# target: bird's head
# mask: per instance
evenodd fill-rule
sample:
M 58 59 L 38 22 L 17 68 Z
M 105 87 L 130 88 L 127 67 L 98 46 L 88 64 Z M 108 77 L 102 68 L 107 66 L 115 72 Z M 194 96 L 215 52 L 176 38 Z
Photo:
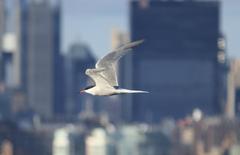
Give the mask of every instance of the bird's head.
M 80 90 L 80 94 L 81 94 L 85 93 L 85 89 L 81 89 L 83 90 Z

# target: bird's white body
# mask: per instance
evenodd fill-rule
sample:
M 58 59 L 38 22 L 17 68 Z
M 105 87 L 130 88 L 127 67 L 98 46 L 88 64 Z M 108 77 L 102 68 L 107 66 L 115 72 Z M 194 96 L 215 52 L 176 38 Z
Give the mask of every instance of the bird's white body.
M 103 96 L 108 96 L 120 94 L 138 93 L 149 93 L 145 91 L 136 90 L 122 89 L 115 89 L 114 87 L 110 88 L 103 88 L 95 86 L 96 87 L 91 88 L 87 90 L 85 90 L 85 92 L 92 95 Z
M 93 95 L 102 96 L 108 96 L 113 95 L 117 92 L 114 91 L 116 91 L 113 87 L 111 88 L 104 88 L 96 86 L 87 90 L 85 90 L 85 92 Z
M 85 73 L 95 82 L 95 86 L 91 87 L 88 88 L 80 92 L 85 92 L 90 94 L 93 95 L 104 96 L 108 96 L 120 94 L 137 93 L 149 93 L 145 91 L 136 90 L 120 89 L 118 88 L 118 84 L 116 72 L 116 64 L 119 59 L 130 51 L 132 47 L 136 46 L 143 42 L 143 39 L 139 41 L 133 42 L 125 45 L 108 54 L 98 61 L 95 66 L 97 68 L 91 69 L 87 69 Z

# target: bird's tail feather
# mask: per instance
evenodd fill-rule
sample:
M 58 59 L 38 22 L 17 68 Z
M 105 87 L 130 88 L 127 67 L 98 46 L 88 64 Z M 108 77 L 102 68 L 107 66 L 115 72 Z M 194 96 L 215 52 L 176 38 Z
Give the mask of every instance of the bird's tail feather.
M 150 93 L 148 91 L 136 90 L 123 89 L 119 89 L 117 90 L 121 93 Z

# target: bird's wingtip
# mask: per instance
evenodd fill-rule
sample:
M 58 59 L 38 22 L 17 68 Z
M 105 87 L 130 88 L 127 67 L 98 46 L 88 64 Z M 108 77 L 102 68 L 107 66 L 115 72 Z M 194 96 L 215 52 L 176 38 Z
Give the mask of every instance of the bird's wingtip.
M 130 48 L 137 46 L 141 44 L 146 40 L 142 39 L 141 40 L 137 40 L 130 43 L 129 44 L 129 45 L 125 47 Z
M 138 43 L 136 44 L 140 44 L 144 42 L 145 40 L 146 39 L 141 39 L 134 42 Z

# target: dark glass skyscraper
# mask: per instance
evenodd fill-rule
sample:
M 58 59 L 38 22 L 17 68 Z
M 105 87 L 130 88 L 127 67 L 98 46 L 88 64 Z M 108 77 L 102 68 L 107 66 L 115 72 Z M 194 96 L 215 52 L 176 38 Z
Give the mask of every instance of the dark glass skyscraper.
M 88 68 L 93 68 L 95 64 L 95 59 L 90 49 L 86 44 L 82 43 L 74 43 L 70 48 L 68 52 L 65 57 L 66 83 L 66 93 L 67 103 L 66 101 L 67 108 L 66 106 L 69 115 L 76 115 L 85 110 L 86 103 L 87 105 L 88 100 L 92 100 L 94 99 L 90 96 L 86 95 L 80 95 L 80 89 L 81 89 L 85 88 L 88 84 L 89 77 L 85 75 L 85 70 Z
M 151 0 L 147 1 L 132 1 L 130 6 L 131 10 L 131 40 L 145 39 L 145 43 L 137 48 L 132 55 L 128 56 L 123 60 L 122 67 L 123 72 L 122 81 L 126 86 L 149 91 L 151 92 L 146 95 L 135 95 L 125 98 L 125 104 L 129 107 L 125 107 L 123 113 L 127 120 L 135 121 L 152 122 L 156 122 L 165 117 L 181 118 L 192 113 L 193 109 L 198 108 L 208 115 L 218 114 L 221 110 L 219 102 L 219 95 L 220 89 L 219 74 L 218 49 L 217 42 L 219 35 L 219 9 L 220 5 L 218 1 L 172 1 Z

